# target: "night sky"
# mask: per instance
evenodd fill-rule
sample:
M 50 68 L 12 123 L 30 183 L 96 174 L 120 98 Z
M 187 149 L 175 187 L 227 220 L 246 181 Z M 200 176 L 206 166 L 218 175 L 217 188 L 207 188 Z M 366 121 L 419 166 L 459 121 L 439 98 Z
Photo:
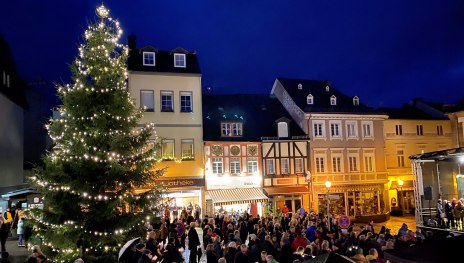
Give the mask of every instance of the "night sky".
M 416 97 L 435 102 L 455 103 L 464 96 L 464 1 L 422 0 L 356 1 L 336 0 L 313 1 L 309 0 L 231 0 L 227 1 L 207 0 L 146 0 L 116 1 L 103 1 L 110 10 L 110 15 L 119 20 L 124 31 L 122 42 L 127 44 L 127 36 L 134 33 L 137 37 L 137 47 L 151 45 L 158 49 L 169 50 L 179 47 L 197 51 L 202 71 L 202 82 L 204 87 L 211 87 L 214 93 L 269 93 L 276 77 L 330 80 L 334 87 L 350 96 L 359 96 L 361 101 L 372 107 L 399 106 Z M 26 81 L 42 80 L 60 83 L 69 83 L 70 72 L 68 66 L 74 59 L 88 21 L 96 21 L 95 9 L 102 1 L 81 0 L 77 1 L 40 1 L 27 0 L 23 1 L 3 1 L 0 10 L 0 32 L 9 44 L 20 73 Z M 49 94 L 55 91 L 53 85 L 49 85 Z

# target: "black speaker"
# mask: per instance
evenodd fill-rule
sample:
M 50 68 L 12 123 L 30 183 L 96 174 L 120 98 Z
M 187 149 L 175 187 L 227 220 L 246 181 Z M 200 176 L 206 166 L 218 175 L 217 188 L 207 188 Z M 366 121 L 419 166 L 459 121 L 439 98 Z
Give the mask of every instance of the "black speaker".
M 428 187 L 424 187 L 424 199 L 427 200 L 432 200 L 433 195 L 433 191 L 431 186 L 426 186 Z

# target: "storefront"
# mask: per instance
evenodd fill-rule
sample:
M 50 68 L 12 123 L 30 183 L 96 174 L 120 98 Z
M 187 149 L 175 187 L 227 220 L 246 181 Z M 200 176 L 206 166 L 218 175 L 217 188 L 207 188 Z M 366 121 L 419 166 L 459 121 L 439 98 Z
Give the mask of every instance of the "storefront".
M 159 183 L 167 187 L 167 191 L 162 198 L 164 198 L 163 203 L 164 205 L 168 205 L 171 215 L 171 219 L 179 216 L 182 209 L 187 207 L 190 204 L 194 205 L 199 205 L 202 211 L 204 207 L 203 189 L 204 187 L 204 179 L 200 178 L 164 178 L 157 181 Z M 204 214 L 204 211 L 201 213 Z
M 219 176 L 213 175 L 206 178 L 206 186 L 207 190 L 206 195 L 206 214 L 211 215 L 218 214 L 216 213 L 231 215 L 236 214 L 240 215 L 245 211 L 255 216 L 262 215 L 264 204 L 268 202 L 268 198 L 262 190 L 261 182 L 261 178 L 257 175 L 239 176 Z
M 289 209 L 289 212 L 294 212 L 299 210 L 302 206 L 306 210 L 308 209 L 304 207 L 304 197 L 308 195 L 308 188 L 305 186 L 279 186 L 281 187 L 275 186 L 277 187 L 266 187 L 264 188 L 266 192 L 270 197 L 269 206 L 269 212 L 272 214 L 278 214 L 283 209 L 284 205 Z
M 319 187 L 317 196 L 318 204 L 318 211 L 325 214 L 327 210 L 327 197 L 329 200 L 329 211 L 333 216 L 346 215 L 354 219 L 362 219 L 362 217 L 370 217 L 384 214 L 385 207 L 384 196 L 384 184 L 367 184 L 365 185 L 346 185 L 342 186 L 338 185 L 334 185 L 329 189 L 323 187 Z

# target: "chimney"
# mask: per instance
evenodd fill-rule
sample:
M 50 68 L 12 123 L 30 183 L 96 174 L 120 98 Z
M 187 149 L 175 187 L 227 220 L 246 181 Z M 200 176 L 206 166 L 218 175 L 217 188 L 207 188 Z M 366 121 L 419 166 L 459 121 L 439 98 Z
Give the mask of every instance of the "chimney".
M 133 34 L 132 34 L 128 36 L 128 43 L 129 51 L 134 51 L 136 48 L 136 36 Z

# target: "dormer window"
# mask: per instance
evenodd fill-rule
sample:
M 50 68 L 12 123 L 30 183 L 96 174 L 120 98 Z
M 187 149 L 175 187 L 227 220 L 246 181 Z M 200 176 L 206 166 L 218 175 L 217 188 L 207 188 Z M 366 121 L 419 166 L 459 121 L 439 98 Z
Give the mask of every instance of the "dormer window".
M 337 100 L 335 95 L 332 95 L 330 98 L 330 105 L 335 106 L 333 105 L 337 105 Z
M 328 84 L 325 88 L 326 92 L 329 92 L 330 91 L 330 87 Z
M 278 137 L 280 138 L 284 138 L 289 137 L 288 127 L 288 123 L 284 122 L 279 122 L 277 123 L 278 131 Z
M 175 53 L 174 54 L 174 67 L 178 67 L 185 68 L 186 66 L 186 56 L 185 54 Z
M 155 66 L 155 52 L 143 52 L 143 65 L 146 66 Z
M 240 122 L 224 122 L 222 123 L 221 124 L 221 137 L 242 137 L 243 135 L 243 124 Z
M 298 85 L 298 90 L 302 90 L 303 85 L 300 83 Z
M 309 105 L 313 105 L 314 103 L 314 99 L 312 94 L 309 94 L 307 97 L 307 104 Z
M 354 97 L 353 98 L 353 105 L 355 106 L 359 106 L 359 98 L 360 97 L 356 96 Z

